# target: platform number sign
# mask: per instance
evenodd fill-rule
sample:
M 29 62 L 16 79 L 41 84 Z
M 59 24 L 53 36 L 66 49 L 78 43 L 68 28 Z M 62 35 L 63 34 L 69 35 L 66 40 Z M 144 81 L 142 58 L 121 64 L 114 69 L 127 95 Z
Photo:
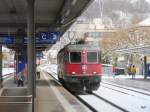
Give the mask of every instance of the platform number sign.
M 48 34 L 45 32 L 41 32 L 41 37 L 40 35 L 41 39 L 42 40 L 47 40 L 48 38 Z
M 59 32 L 50 32 L 49 34 L 51 39 L 54 41 L 58 41 L 60 39 L 59 36 L 60 36 Z
M 37 44 L 38 43 L 42 43 L 49 44 L 53 44 L 57 42 L 55 41 L 58 41 L 60 37 L 59 32 L 40 32 L 39 35 Z

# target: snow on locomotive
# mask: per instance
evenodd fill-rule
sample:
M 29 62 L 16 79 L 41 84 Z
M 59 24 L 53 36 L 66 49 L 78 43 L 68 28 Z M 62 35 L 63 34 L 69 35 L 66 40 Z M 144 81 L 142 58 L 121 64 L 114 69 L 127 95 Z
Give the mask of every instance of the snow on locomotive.
M 97 46 L 90 45 L 86 44 L 76 44 L 72 45 L 68 45 L 59 51 L 57 58 L 58 64 L 58 77 L 59 81 L 69 89 L 76 92 L 79 91 L 83 91 L 92 92 L 93 90 L 97 90 L 100 85 L 101 79 L 101 60 L 101 55 L 100 48 Z

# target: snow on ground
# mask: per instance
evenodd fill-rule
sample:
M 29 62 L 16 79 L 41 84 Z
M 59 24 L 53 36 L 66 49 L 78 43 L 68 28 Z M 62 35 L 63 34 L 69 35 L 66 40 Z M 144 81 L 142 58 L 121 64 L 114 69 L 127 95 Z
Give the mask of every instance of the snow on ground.
M 102 78 L 104 79 L 111 78 L 109 79 L 114 78 L 118 78 L 131 79 L 133 77 L 130 75 L 121 75 L 113 76 L 102 74 Z M 135 75 L 135 78 L 138 79 L 143 79 L 145 77 L 142 75 Z M 149 78 L 149 77 L 148 76 L 148 78 Z
M 104 101 L 103 101 L 92 95 L 79 95 L 80 98 L 85 99 L 83 100 L 87 102 L 99 112 L 123 112 L 110 105 Z
M 47 72 L 50 71 L 56 73 L 57 73 L 57 65 L 55 64 L 46 64 L 44 65 L 40 65 L 40 67 L 42 70 L 46 70 Z
M 6 74 L 8 74 L 16 72 L 15 71 L 15 69 L 13 68 L 2 68 L 2 73 L 3 79 L 5 79 L 9 77 L 10 76 Z
M 150 96 L 149 98 L 150 94 L 150 92 L 144 91 L 142 92 L 148 94 L 149 94 L 149 97 L 148 95 L 144 95 L 140 93 L 134 91 L 133 92 L 131 88 L 131 90 L 127 90 L 127 89 L 114 86 L 102 83 L 101 82 L 101 86 L 107 87 L 115 90 L 120 91 L 124 93 L 132 96 L 137 97 L 140 99 L 141 98 L 142 99 L 149 100 L 150 102 Z M 134 90 L 136 90 L 135 88 Z M 140 91 L 139 90 L 139 92 L 140 92 Z
M 44 64 L 46 65 L 41 65 L 39 66 L 41 70 L 43 70 L 51 74 L 52 76 L 53 74 L 53 78 L 54 76 L 58 81 L 57 70 L 57 65 L 55 64 Z
M 112 82 L 106 81 L 102 81 L 101 84 L 105 83 L 113 85 L 121 88 L 125 88 L 126 89 L 135 91 L 143 93 L 148 94 L 150 95 L 150 92 L 145 90 L 131 87 L 123 85 L 120 85 Z
M 150 112 L 150 99 L 148 98 L 147 99 L 143 97 L 140 96 L 141 97 L 136 97 L 140 95 L 138 94 L 140 93 L 135 93 L 131 95 L 131 94 L 122 93 L 117 91 L 114 91 L 110 89 L 106 88 L 102 86 L 97 90 L 99 91 L 93 92 L 104 98 L 116 104 L 117 105 L 118 105 L 123 108 L 130 111 L 131 112 Z M 150 96 L 146 96 L 148 97 Z
M 9 74 L 14 72 L 16 70 L 13 68 L 2 68 L 2 75 L 4 75 Z

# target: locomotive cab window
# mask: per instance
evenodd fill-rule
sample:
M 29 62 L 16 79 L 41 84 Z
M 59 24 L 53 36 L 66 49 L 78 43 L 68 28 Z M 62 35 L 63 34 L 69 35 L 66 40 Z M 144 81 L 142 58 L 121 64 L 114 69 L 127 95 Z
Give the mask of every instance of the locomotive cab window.
M 70 52 L 70 62 L 73 63 L 81 63 L 81 52 Z
M 98 61 L 98 53 L 96 52 L 87 52 L 87 62 L 90 63 L 97 63 Z

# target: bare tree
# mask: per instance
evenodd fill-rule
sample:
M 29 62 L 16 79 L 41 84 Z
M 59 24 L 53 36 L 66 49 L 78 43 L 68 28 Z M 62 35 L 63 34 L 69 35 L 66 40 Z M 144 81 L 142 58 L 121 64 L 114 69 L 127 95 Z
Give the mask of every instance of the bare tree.
M 101 47 L 103 52 L 102 59 L 105 59 L 105 57 L 109 56 L 116 61 L 117 56 L 115 50 L 123 48 L 130 48 L 143 44 L 141 45 L 150 44 L 150 28 L 146 27 L 142 28 L 144 27 L 138 27 L 134 25 L 131 25 L 131 26 L 125 29 L 125 28 L 120 29 L 113 33 L 109 33 L 103 34 L 103 36 L 100 42 Z M 133 60 L 134 62 L 138 62 L 139 59 L 140 61 L 140 55 L 138 54 L 125 54 L 127 55 L 131 55 L 126 57 L 128 57 L 127 60 L 129 60 L 132 64 Z

